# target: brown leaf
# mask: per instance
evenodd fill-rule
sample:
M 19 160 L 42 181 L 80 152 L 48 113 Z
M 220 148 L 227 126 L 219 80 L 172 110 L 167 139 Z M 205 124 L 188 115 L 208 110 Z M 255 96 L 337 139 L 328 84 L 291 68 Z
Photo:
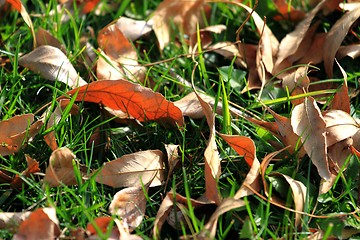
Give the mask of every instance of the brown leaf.
M 214 26 L 209 26 L 199 30 L 200 40 L 202 49 L 207 49 L 205 48 L 209 47 L 213 40 L 212 36 L 212 32 L 213 33 L 219 34 L 226 29 L 226 26 L 224 25 L 212 25 Z M 190 36 L 189 53 L 195 53 L 198 49 L 198 34 L 199 33 L 195 32 Z
M 0 135 L 0 155 L 4 156 L 12 154 L 19 151 L 23 145 L 25 143 L 33 138 L 39 131 L 44 122 L 38 121 L 30 125 L 34 119 L 34 114 L 25 114 L 23 115 L 19 115 L 9 119 L 0 122 L 0 130 L 1 128 Z
M 87 234 L 90 235 L 90 239 L 101 239 L 101 238 L 98 233 L 98 229 L 99 230 L 104 234 L 109 232 L 110 231 L 109 226 L 110 222 L 114 220 L 111 217 L 107 216 L 102 216 L 94 219 L 93 222 L 88 224 L 86 230 Z M 110 236 L 108 236 L 107 240 L 119 240 L 120 238 L 120 233 L 118 228 L 114 226 L 111 230 Z M 117 223 L 116 219 L 114 223 Z
M 314 165 L 316 166 L 320 176 L 325 179 L 330 179 L 330 174 L 327 155 L 326 134 L 326 123 L 324 119 L 321 114 L 320 110 L 315 101 L 311 96 L 305 99 L 304 104 L 300 104 L 294 107 L 291 118 L 291 124 L 293 128 L 294 133 L 301 137 L 302 142 L 305 150 L 311 159 Z
M 325 120 L 326 126 L 326 143 L 328 147 L 329 147 L 336 143 L 353 136 L 357 131 L 359 131 L 360 126 L 359 125 L 349 114 L 343 111 L 339 110 L 329 110 L 328 112 L 324 113 L 323 118 Z
M 344 78 L 344 82 L 340 88 L 335 94 L 333 99 L 329 107 L 330 109 L 334 109 L 341 110 L 349 114 L 350 114 L 350 97 L 348 92 L 347 79 L 347 74 L 337 61 L 336 62 L 340 69 Z
M 171 175 L 181 159 L 179 153 L 178 154 L 179 145 L 171 144 L 164 144 L 165 149 L 167 154 L 168 170 L 168 174 L 166 180 L 165 187 L 165 189 L 167 185 L 169 180 L 171 180 Z
M 100 170 L 96 177 L 96 181 L 99 183 L 105 184 L 115 188 L 122 187 L 139 187 L 150 183 L 150 187 L 162 185 L 165 177 L 164 168 L 163 164 L 164 154 L 159 150 L 147 150 L 125 155 L 115 160 L 105 163 L 103 167 Z
M 87 84 L 78 74 L 68 59 L 60 49 L 48 45 L 44 45 L 35 49 L 31 52 L 19 58 L 19 64 L 23 66 L 28 68 L 33 71 L 40 74 L 40 76 L 49 80 L 54 81 L 58 80 L 68 85 L 72 88 L 74 88 L 78 86 L 82 86 Z
M 299 67 L 294 71 L 282 77 L 283 81 L 282 80 L 282 85 L 285 90 L 290 92 L 292 96 L 293 96 L 307 92 L 308 87 L 310 82 L 309 78 L 307 75 L 309 66 L 302 66 L 300 67 Z M 303 102 L 305 100 L 301 99 L 297 99 L 291 101 L 293 105 L 297 105 Z
M 50 187 L 55 187 L 61 185 L 61 183 L 65 185 L 74 185 L 78 183 L 75 176 L 73 162 L 76 158 L 75 154 L 69 149 L 65 147 L 62 148 L 59 148 L 53 151 L 51 155 L 49 160 L 49 164 L 46 170 L 44 181 L 49 184 Z
M 347 159 L 352 152 L 351 152 L 350 148 L 353 144 L 353 139 L 351 138 L 347 138 L 341 141 L 340 141 L 329 147 L 328 148 L 328 155 L 329 159 L 333 162 L 335 166 L 334 167 L 335 173 L 339 173 Z
M 40 27 L 39 27 L 37 32 L 35 36 L 36 38 L 38 48 L 40 46 L 47 45 L 52 46 L 59 49 L 65 54 L 66 54 L 66 49 L 64 45 L 49 32 L 46 30 Z
M 39 167 L 39 162 L 34 159 L 32 159 L 29 155 L 25 154 L 25 156 L 27 163 L 28 168 L 21 173 L 22 176 L 21 178 L 17 173 L 16 175 L 10 184 L 11 188 L 16 189 L 21 189 L 22 187 L 23 182 L 22 177 L 28 178 L 26 177 L 29 177 L 33 174 L 41 171 Z
M 97 68 L 97 76 L 99 80 L 115 80 L 124 78 L 128 78 L 133 81 L 138 81 L 143 82 L 145 76 L 146 68 L 141 66 L 137 63 L 138 58 L 136 50 L 134 47 L 119 29 L 117 23 L 112 23 L 105 27 L 99 32 L 97 40 L 100 48 L 103 50 L 102 57 L 99 58 Z
M 196 26 L 199 22 L 200 28 L 202 24 L 202 17 L 201 13 L 204 8 L 205 0 L 187 1 L 179 1 L 165 0 L 159 4 L 152 17 L 149 21 L 153 24 L 153 28 L 159 43 L 159 47 L 161 51 L 171 40 L 172 29 L 171 26 L 173 22 L 181 32 L 186 34 L 189 36 L 196 31 Z
M 250 185 L 254 189 L 258 191 L 261 189 L 259 176 L 260 171 L 259 170 L 260 164 L 256 156 L 256 148 L 253 140 L 249 138 L 244 136 L 232 135 L 220 134 L 219 132 L 219 136 L 223 139 L 241 156 L 243 156 L 247 164 L 249 165 L 250 169 L 244 181 L 245 184 Z M 234 197 L 235 199 L 239 199 L 245 196 L 251 195 L 254 193 L 243 184 L 237 192 Z
M 336 59 L 340 60 L 347 56 L 352 58 L 353 59 L 354 59 L 360 56 L 360 44 L 352 44 L 350 45 L 344 46 L 340 46 L 337 52 L 336 53 Z
M 204 156 L 205 160 L 205 195 L 210 201 L 214 201 L 216 204 L 220 204 L 221 200 L 221 196 L 218 188 L 217 183 L 221 173 L 221 162 L 215 139 L 215 115 L 212 110 L 209 104 L 202 99 L 195 90 L 195 93 L 199 101 L 204 113 L 207 120 L 208 125 L 210 129 L 210 134 L 207 146 L 205 150 Z
M 15 240 L 28 239 L 54 239 L 59 237 L 60 233 L 59 222 L 56 216 L 56 212 L 55 208 L 39 208 L 30 214 L 28 218 L 20 224 L 19 228 L 13 239 Z
M 301 182 L 294 179 L 284 174 L 278 173 L 274 174 L 271 175 L 278 175 L 283 177 L 288 183 L 291 189 L 295 207 L 295 210 L 301 212 L 304 210 L 304 206 L 306 199 L 306 195 L 307 190 L 305 185 Z M 295 226 L 299 226 L 301 222 L 301 214 L 299 213 L 295 213 Z
M 323 47 L 324 43 L 327 33 L 315 33 L 315 35 L 311 38 L 311 44 L 307 50 L 305 52 L 301 59 L 296 62 L 298 64 L 318 64 L 322 62 L 323 60 L 323 51 L 324 51 Z M 300 46 L 299 49 L 301 49 Z
M 247 66 L 246 62 L 244 61 L 248 59 L 246 56 L 245 51 L 239 51 L 239 48 L 235 46 L 236 45 L 232 42 L 218 42 L 220 43 L 216 43 L 208 47 L 207 50 L 212 50 L 217 53 L 223 56 L 227 59 L 233 60 L 235 56 L 235 64 L 244 68 L 248 67 Z
M 131 232 L 140 225 L 142 221 L 145 214 L 146 206 L 146 200 L 145 196 L 144 191 L 141 187 L 129 187 L 124 189 L 123 189 L 118 192 L 114 195 L 113 199 L 109 207 L 109 212 L 114 215 L 118 215 L 126 225 L 130 228 L 129 231 Z
M 305 13 L 299 10 L 294 9 L 291 5 L 289 8 L 289 4 L 284 0 L 273 0 L 274 3 L 278 11 L 281 16 L 275 16 L 274 19 L 278 21 L 281 20 L 288 20 L 292 21 L 297 22 L 301 20 L 305 17 Z
M 325 71 L 328 77 L 331 78 L 333 74 L 333 65 L 336 53 L 345 37 L 348 33 L 349 30 L 352 25 L 360 16 L 360 8 L 357 8 L 352 11 L 345 13 L 332 27 L 328 33 L 323 46 L 325 50 L 323 55 Z
M 117 81 L 106 80 L 89 83 L 88 85 L 72 90 L 67 93 L 69 95 L 77 94 L 75 101 L 81 101 L 99 103 L 115 110 L 120 110 L 140 121 L 149 121 L 168 122 L 182 126 L 185 123 L 180 109 L 171 102 L 167 101 L 160 93 L 156 93 L 149 89 L 125 80 L 115 80 Z

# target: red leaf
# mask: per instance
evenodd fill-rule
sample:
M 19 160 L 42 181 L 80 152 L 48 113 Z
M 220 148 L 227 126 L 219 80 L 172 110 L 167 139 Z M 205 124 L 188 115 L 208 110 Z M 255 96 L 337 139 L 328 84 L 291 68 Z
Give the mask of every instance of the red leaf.
M 22 4 L 20 0 L 7 0 L 8 3 L 12 5 L 12 7 L 16 9 L 20 14 L 21 12 Z
M 83 101 L 103 104 L 108 107 L 115 110 L 120 110 L 135 118 L 140 121 L 148 121 L 150 120 L 168 122 L 174 124 L 176 123 L 181 126 L 185 123 L 180 109 L 171 102 L 167 101 L 160 93 L 156 93 L 149 89 L 125 80 L 118 80 L 114 81 L 106 80 L 91 83 L 87 85 L 72 90 L 67 93 L 69 95 L 73 95 L 77 93 L 76 101 Z

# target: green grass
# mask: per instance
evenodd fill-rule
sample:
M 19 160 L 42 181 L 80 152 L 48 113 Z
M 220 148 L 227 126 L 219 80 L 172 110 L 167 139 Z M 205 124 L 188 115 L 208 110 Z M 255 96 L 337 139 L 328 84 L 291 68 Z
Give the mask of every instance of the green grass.
M 59 124 L 53 127 L 60 147 L 68 147 L 75 153 L 79 162 L 85 166 L 88 173 L 101 167 L 103 163 L 140 150 L 159 149 L 165 151 L 163 143 L 180 145 L 181 166 L 175 169 L 167 185 L 148 189 L 145 218 L 134 232 L 145 239 L 153 239 L 151 234 L 155 216 L 166 193 L 171 190 L 188 198 L 187 227 L 183 225 L 175 230 L 165 222 L 160 238 L 176 239 L 187 234 L 194 235 L 204 229 L 208 216 L 192 208 L 190 198 L 196 199 L 204 193 L 204 154 L 209 134 L 209 129 L 205 119 L 196 120 L 187 118 L 184 129 L 168 128 L 153 122 L 145 123 L 141 126 L 117 123 L 101 114 L 102 109 L 96 104 L 78 103 L 81 110 L 77 116 L 69 114 L 70 107 L 65 111 Z M 269 140 L 279 141 L 274 137 L 243 118 L 233 118 L 228 111 L 232 103 L 241 106 L 262 119 L 268 118 L 266 110 L 262 108 L 263 104 L 270 106 L 279 114 L 289 116 L 292 109 L 291 100 L 307 96 L 316 96 L 324 92 L 334 94 L 332 89 L 293 96 L 269 83 L 259 101 L 258 90 L 240 94 L 240 90 L 246 85 L 247 72 L 235 65 L 233 61 L 212 52 L 204 52 L 194 58 L 199 64 L 193 73 L 195 62 L 189 57 L 183 57 L 187 52 L 187 47 L 172 43 L 160 54 L 154 32 L 149 35 L 134 42 L 139 54 L 139 63 L 148 64 L 167 59 L 171 59 L 148 67 L 146 86 L 152 86 L 153 90 L 161 93 L 170 101 L 179 100 L 193 89 L 179 82 L 173 73 L 193 83 L 196 87 L 205 91 L 223 104 L 223 115 L 216 115 L 216 128 L 219 132 L 249 136 L 255 141 L 258 160 L 276 150 L 270 145 Z M 308 189 L 308 195 L 303 212 L 318 215 L 334 214 L 334 217 L 324 218 L 302 217 L 301 230 L 294 226 L 295 213 L 277 207 L 256 195 L 245 197 L 245 207 L 227 212 L 218 219 L 216 239 L 260 238 L 265 239 L 271 238 L 300 239 L 311 235 L 311 231 L 320 227 L 325 232 L 324 237 L 338 236 L 344 228 L 360 229 L 360 223 L 358 213 L 339 217 L 337 213 L 350 213 L 358 209 L 359 195 L 359 163 L 356 156 L 349 157 L 347 170 L 337 178 L 336 183 L 328 193 L 318 196 L 319 177 L 316 169 L 307 156 L 300 160 L 295 154 L 288 154 L 279 161 L 270 165 L 266 174 L 270 183 L 270 195 L 281 197 L 293 209 L 292 197 L 288 187 L 283 179 L 267 175 L 273 172 L 286 174 L 304 183 Z M 32 42 L 30 31 L 16 11 L 5 11 L 0 19 L 0 58 L 8 60 L 0 70 L 0 119 L 5 120 L 17 115 L 28 113 L 36 113 L 36 118 L 40 118 L 42 112 L 36 112 L 49 102 L 54 109 L 58 97 L 62 96 L 69 89 L 65 84 L 49 81 L 18 65 L 19 55 L 32 51 Z M 84 228 L 98 216 L 109 215 L 108 208 L 114 194 L 119 190 L 97 183 L 94 176 L 74 186 L 45 187 L 42 182 L 43 175 L 35 175 L 25 179 L 22 190 L 12 190 L 7 183 L 0 184 L 0 209 L 4 212 L 32 211 L 38 207 L 55 206 L 61 229 L 65 229 L 65 236 L 78 227 Z M 90 26 L 96 34 L 88 39 L 97 49 L 96 33 L 119 16 L 135 17 L 140 20 L 147 19 L 161 1 L 121 1 L 115 10 L 104 2 L 103 8 L 109 11 L 105 16 L 98 16 L 93 13 L 81 17 L 77 10 L 67 23 L 61 23 L 62 12 L 49 13 L 57 7 L 54 0 L 47 3 L 38 0 L 33 3 L 26 1 L 27 10 L 31 13 L 35 29 L 41 27 L 49 31 L 65 45 L 69 59 L 84 79 L 94 74 L 81 64 L 83 49 L 80 42 L 81 37 L 87 33 Z M 232 197 L 242 184 L 249 169 L 244 160 L 221 139 L 216 138 L 221 160 L 222 174 L 219 180 L 219 189 L 224 197 Z M 7 172 L 11 175 L 21 173 L 26 167 L 25 153 L 39 161 L 41 170 L 45 173 L 51 151 L 42 138 L 50 131 L 44 127 L 33 141 L 16 154 L 0 158 L 0 170 Z M 224 33 L 214 36 L 214 42 L 236 40 L 236 30 L 247 17 L 246 12 L 236 6 L 223 3 L 211 3 L 212 9 L 208 25 L 224 24 L 228 27 Z M 354 88 L 358 88 L 359 60 L 343 59 L 341 63 L 349 77 L 348 84 Z M 267 23 L 279 39 L 285 36 L 296 24 L 288 22 L 277 23 L 268 17 Z M 258 37 L 254 23 L 250 19 L 240 34 L 241 41 L 248 43 L 258 43 Z M 271 0 L 260 2 L 257 11 L 261 16 L 273 16 L 276 10 Z M 97 128 L 100 132 L 101 141 L 99 145 L 89 144 L 89 140 Z M 355 97 L 351 102 L 354 116 L 360 117 L 359 98 Z M 0 233 L 0 238 L 11 238 L 13 232 L 3 229 Z M 343 76 L 336 70 L 334 78 L 327 81 L 338 82 Z M 335 16 L 331 15 L 322 26 L 327 29 Z M 319 65 L 316 75 L 323 79 L 323 67 Z M 176 38 L 183 38 L 177 33 Z M 200 43 L 198 51 L 202 52 Z

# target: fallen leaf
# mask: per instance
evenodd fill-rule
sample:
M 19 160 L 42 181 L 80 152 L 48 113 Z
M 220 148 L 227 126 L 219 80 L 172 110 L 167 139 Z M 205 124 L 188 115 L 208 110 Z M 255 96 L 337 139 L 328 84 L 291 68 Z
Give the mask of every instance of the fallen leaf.
M 145 196 L 144 191 L 141 187 L 128 187 L 121 190 L 115 194 L 111 203 L 109 207 L 109 211 L 111 214 L 119 216 L 121 218 L 125 225 L 129 227 L 129 231 L 131 232 L 140 225 L 144 217 L 146 208 L 146 200 Z
M 323 47 L 324 43 L 327 33 L 315 33 L 315 35 L 311 38 L 311 44 L 305 52 L 302 48 L 303 53 L 304 51 L 302 58 L 295 63 L 297 64 L 312 64 L 312 65 L 321 63 L 323 60 L 323 53 L 324 49 Z M 301 49 L 300 46 L 299 49 Z
M 344 82 L 340 88 L 335 94 L 333 99 L 329 107 L 330 109 L 334 109 L 341 110 L 349 114 L 350 114 L 350 97 L 348 92 L 347 79 L 347 74 L 337 61 L 336 62 L 339 67 L 344 78 Z
M 295 210 L 301 212 L 304 210 L 304 206 L 306 201 L 307 189 L 305 185 L 301 182 L 294 179 L 284 174 L 278 173 L 274 173 L 270 175 L 277 175 L 283 177 L 288 183 L 289 184 L 294 202 Z M 301 214 L 299 213 L 295 213 L 295 226 L 299 226 L 301 222 Z
M 150 184 L 150 187 L 162 185 L 165 177 L 164 168 L 163 164 L 164 154 L 159 150 L 147 150 L 125 155 L 119 158 L 109 162 L 105 163 L 104 165 L 97 174 L 96 179 L 97 182 L 116 188 L 121 187 L 140 187 L 143 185 Z
M 165 149 L 167 154 L 168 170 L 168 174 L 166 180 L 165 187 L 165 189 L 168 184 L 169 180 L 171 180 L 171 175 L 181 159 L 179 153 L 178 154 L 179 145 L 171 144 L 164 144 Z
M 350 44 L 352 45 L 340 46 L 337 52 L 336 53 L 336 59 L 340 60 L 346 57 L 347 56 L 353 59 L 354 59 L 360 56 L 360 44 Z
M 73 162 L 76 158 L 75 154 L 69 149 L 65 147 L 59 148 L 53 151 L 50 157 L 49 162 L 44 179 L 44 180 L 50 187 L 54 187 L 59 186 L 63 184 L 68 186 L 77 184 L 76 175 L 75 177 Z
M 299 94 L 306 93 L 309 86 L 310 81 L 308 75 L 308 70 L 309 66 L 307 65 L 308 66 L 303 66 L 299 67 L 294 71 L 282 77 L 282 87 L 287 91 L 291 93 L 291 97 Z M 300 104 L 305 100 L 301 99 L 297 99 L 291 101 L 293 105 L 297 105 Z
M 205 48 L 209 47 L 213 40 L 212 35 L 212 33 L 220 34 L 222 31 L 226 30 L 226 26 L 224 25 L 212 25 L 199 30 L 199 33 L 200 38 L 199 40 L 201 44 L 202 49 L 207 49 Z M 190 36 L 189 47 L 189 53 L 195 53 L 198 49 L 198 33 L 196 32 L 195 32 Z
M 235 46 L 236 45 L 232 42 L 220 42 L 209 46 L 206 50 L 212 50 L 217 53 L 223 56 L 227 59 L 231 60 L 235 58 L 235 64 L 244 68 L 247 68 L 247 64 L 244 60 L 249 60 L 247 59 L 245 51 L 239 51 L 239 48 Z M 244 45 L 239 45 L 242 46 Z
M 324 49 L 326 49 L 323 54 L 324 63 L 325 71 L 328 77 L 331 78 L 333 74 L 333 65 L 336 53 L 345 37 L 347 35 L 350 28 L 353 24 L 360 16 L 360 8 L 357 8 L 352 11 L 345 13 L 332 27 L 328 33 L 326 37 L 324 45 Z
M 337 175 L 335 174 L 331 174 L 329 179 L 328 180 L 322 179 L 321 179 L 319 187 L 319 195 L 326 193 L 332 188 L 334 184 L 337 177 Z
M 58 80 L 68 85 L 72 88 L 74 88 L 78 86 L 82 86 L 87 84 L 78 74 L 68 59 L 60 49 L 48 45 L 44 45 L 35 49 L 31 52 L 19 58 L 19 64 L 23 66 L 28 68 L 33 71 L 40 74 L 44 78 L 54 81 Z
M 97 5 L 100 1 L 101 0 L 80 0 L 76 1 L 81 3 L 81 4 L 80 8 L 82 12 L 82 13 L 86 14 L 89 13 L 94 10 Z
M 320 110 L 315 101 L 312 97 L 308 97 L 303 101 L 305 102 L 294 107 L 291 117 L 291 124 L 293 128 L 294 133 L 301 137 L 302 142 L 305 150 L 315 166 L 316 166 L 320 176 L 325 179 L 330 179 L 330 174 L 327 155 L 326 134 L 326 123 L 324 119 L 321 114 Z
M 109 225 L 113 220 L 116 224 L 116 220 L 114 220 L 111 217 L 107 216 L 103 216 L 95 218 L 91 223 L 89 223 L 86 228 L 87 235 L 91 237 L 88 239 L 101 239 L 101 238 L 98 233 L 98 229 L 101 233 L 105 234 L 110 232 L 110 236 L 106 236 L 108 240 L 119 240 L 120 238 L 120 233 L 117 227 L 114 226 L 110 231 L 109 226 Z
M 37 31 L 35 36 L 38 48 L 40 46 L 47 45 L 52 46 L 59 49 L 65 54 L 66 54 L 66 49 L 64 45 L 49 32 L 46 30 L 40 27 L 39 27 Z
M 26 220 L 21 223 L 17 232 L 14 236 L 13 240 L 32 239 L 55 239 L 60 236 L 59 222 L 56 216 L 56 208 L 40 208 L 32 212 Z
M 107 80 L 92 82 L 85 86 L 69 91 L 67 95 L 72 95 L 77 94 L 75 101 L 92 102 L 102 104 L 114 110 L 120 110 L 140 121 L 148 121 L 169 122 L 181 126 L 185 123 L 180 109 L 171 102 L 167 101 L 160 93 L 156 93 L 149 89 L 125 80 L 117 80 L 115 81 Z
M 30 155 L 25 154 L 25 156 L 27 163 L 27 169 L 22 172 L 21 175 L 23 177 L 19 177 L 21 176 L 17 174 L 16 175 L 10 184 L 11 188 L 16 189 L 21 189 L 22 187 L 23 182 L 22 178 L 27 178 L 31 175 L 33 174 L 41 171 L 39 167 L 39 162 L 29 156 Z
M 116 25 L 119 30 L 123 33 L 125 37 L 131 41 L 135 41 L 135 40 L 152 31 L 152 26 L 149 22 L 138 20 L 131 19 L 123 16 L 116 21 Z
M 25 143 L 32 140 L 33 137 L 39 132 L 41 127 L 42 127 L 43 123 L 42 121 L 38 121 L 32 124 L 31 124 L 34 120 L 34 114 L 25 114 L 23 115 L 19 115 L 9 119 L 0 122 L 0 144 L 1 142 L 0 149 L 0 155 L 4 156 L 12 154 L 19 151 L 24 144 Z
M 305 13 L 302 11 L 294 9 L 294 7 L 292 6 L 284 0 L 273 0 L 274 3 L 280 15 L 281 16 L 275 16 L 274 19 L 278 21 L 283 20 L 288 20 L 292 21 L 297 22 L 301 20 L 305 17 Z
M 260 164 L 256 156 L 256 148 L 254 143 L 252 139 L 244 136 L 233 135 L 229 135 L 218 133 L 220 137 L 226 141 L 239 155 L 243 157 L 250 168 L 250 170 L 247 175 L 242 185 L 239 190 L 235 193 L 234 199 L 239 199 L 245 196 L 253 195 L 253 192 L 245 186 L 246 184 L 250 186 L 257 191 L 261 190 L 260 181 Z
M 202 27 L 202 17 L 201 13 L 204 8 L 205 2 L 204 0 L 188 1 L 179 1 L 165 0 L 158 5 L 158 6 L 149 22 L 153 24 L 153 28 L 159 43 L 159 47 L 162 51 L 166 45 L 171 42 L 171 36 L 173 32 L 171 27 L 172 23 L 177 26 L 181 33 L 185 33 L 189 36 L 196 31 L 196 25 L 198 24 Z
M 21 15 L 25 23 L 27 24 L 31 31 L 31 33 L 33 37 L 33 43 L 34 49 L 37 45 L 36 40 L 35 33 L 32 21 L 26 9 L 20 0 L 5 0 L 14 7 Z
M 323 118 L 326 124 L 326 143 L 328 147 L 332 146 L 332 145 L 345 139 L 351 137 L 358 131 L 359 131 L 360 127 L 359 125 L 354 118 L 353 118 L 347 113 L 343 111 L 339 110 L 329 110 L 323 114 Z
M 340 141 L 329 147 L 328 148 L 328 155 L 329 159 L 333 162 L 335 166 L 334 167 L 335 173 L 339 173 L 340 171 L 345 166 L 343 166 L 349 156 L 352 152 L 351 152 L 350 148 L 353 144 L 353 139 L 351 138 L 347 138 L 341 141 Z
M 195 90 L 195 93 L 199 101 L 204 113 L 210 130 L 210 134 L 206 149 L 204 154 L 205 162 L 205 195 L 210 201 L 214 201 L 218 206 L 221 201 L 221 195 L 218 189 L 217 183 L 219 179 L 221 172 L 221 161 L 217 147 L 215 139 L 215 115 L 212 110 L 209 104 L 202 99 Z

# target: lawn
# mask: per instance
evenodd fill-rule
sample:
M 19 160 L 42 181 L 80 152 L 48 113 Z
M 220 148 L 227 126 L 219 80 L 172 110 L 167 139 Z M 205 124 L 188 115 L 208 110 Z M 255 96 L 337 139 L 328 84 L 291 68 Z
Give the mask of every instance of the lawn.
M 359 189 L 360 126 L 359 121 L 359 31 L 360 4 L 355 1 L 330 0 L 190 1 L 153 0 L 93 1 L 29 1 L 9 0 L 0 3 L 0 238 L 5 239 L 219 239 L 356 239 L 360 238 Z

